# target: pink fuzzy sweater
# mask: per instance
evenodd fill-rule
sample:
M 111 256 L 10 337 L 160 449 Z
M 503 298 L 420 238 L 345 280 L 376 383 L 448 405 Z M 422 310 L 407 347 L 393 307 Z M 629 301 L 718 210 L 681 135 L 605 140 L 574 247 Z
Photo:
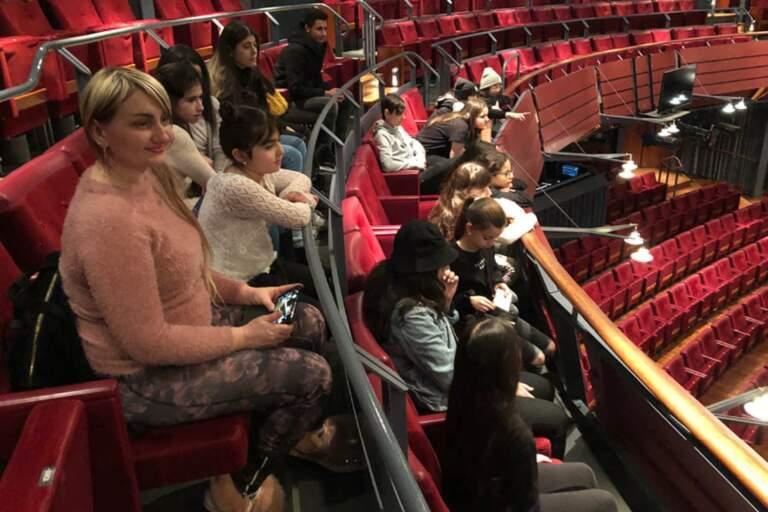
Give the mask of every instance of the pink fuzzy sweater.
M 78 330 L 89 362 L 96 372 L 109 375 L 123 375 L 137 372 L 146 366 L 195 364 L 221 357 L 234 351 L 233 328 L 211 326 L 211 297 L 205 286 L 201 242 L 196 230 L 165 205 L 158 192 L 160 186 L 152 173 L 145 173 L 139 183 L 123 188 L 92 180 L 89 169 L 82 177 L 68 211 L 63 230 L 60 266 L 63 286 L 77 319 Z M 225 303 L 240 304 L 246 285 L 214 273 L 213 277 L 219 295 Z

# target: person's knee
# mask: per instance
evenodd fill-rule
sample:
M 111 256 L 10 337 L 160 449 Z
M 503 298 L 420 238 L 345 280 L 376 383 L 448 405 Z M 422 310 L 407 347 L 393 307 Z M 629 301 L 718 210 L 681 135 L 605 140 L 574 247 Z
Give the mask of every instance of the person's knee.
M 306 387 L 306 395 L 309 400 L 318 400 L 328 395 L 331 391 L 333 381 L 331 368 L 325 358 L 318 354 L 307 352 L 305 354 L 305 371 L 304 383 Z
M 577 462 L 563 464 L 563 466 L 567 468 L 570 481 L 575 489 L 593 489 L 597 487 L 597 479 L 592 469 L 587 464 Z

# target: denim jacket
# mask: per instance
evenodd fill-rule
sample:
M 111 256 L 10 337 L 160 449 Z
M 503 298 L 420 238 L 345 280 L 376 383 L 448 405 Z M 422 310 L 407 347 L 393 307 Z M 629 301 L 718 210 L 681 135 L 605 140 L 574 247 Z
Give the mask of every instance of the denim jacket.
M 448 392 L 452 381 L 457 342 L 457 338 L 452 325 L 458 321 L 458 313 L 452 310 L 448 315 L 440 313 L 429 307 L 417 305 L 402 315 L 403 300 L 394 308 L 390 322 L 390 334 L 387 348 L 401 376 L 409 386 L 413 397 L 421 408 L 436 412 L 447 410 Z

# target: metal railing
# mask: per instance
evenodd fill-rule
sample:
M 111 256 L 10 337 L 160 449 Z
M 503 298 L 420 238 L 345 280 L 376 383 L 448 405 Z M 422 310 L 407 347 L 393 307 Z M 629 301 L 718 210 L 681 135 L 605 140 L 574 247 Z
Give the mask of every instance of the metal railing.
M 141 24 L 139 19 L 136 25 L 76 36 L 46 41 L 38 48 L 32 61 L 31 69 L 27 80 L 23 83 L 0 91 L 0 102 L 34 91 L 41 78 L 44 58 L 49 51 L 56 51 L 74 66 L 80 76 L 89 77 L 92 73 L 88 66 L 75 57 L 67 48 L 98 42 L 115 37 L 144 32 L 166 49 L 169 45 L 159 36 L 156 30 L 166 28 L 186 25 L 194 23 L 210 21 L 216 23 L 220 30 L 224 27 L 217 20 L 256 14 L 263 14 L 274 24 L 279 25 L 272 13 L 301 10 L 316 8 L 324 10 L 333 16 L 339 22 L 348 27 L 351 23 L 326 4 L 319 3 L 301 4 L 253 9 L 231 12 L 224 12 Z M 79 85 L 84 85 L 85 80 L 79 80 Z
M 357 0 L 357 2 L 362 8 L 363 21 L 362 25 L 363 51 L 367 68 L 375 65 L 376 61 L 376 32 L 384 25 L 384 17 L 376 11 L 371 5 L 364 0 Z
M 386 474 L 386 479 L 377 479 L 372 470 L 373 483 L 391 481 L 393 494 L 376 494 L 381 505 L 385 497 L 396 497 L 397 501 L 386 506 L 385 511 L 395 506 L 408 511 L 429 511 L 428 507 L 409 469 L 404 450 L 406 450 L 404 412 L 406 387 L 396 374 L 355 345 L 351 336 L 344 303 L 346 292 L 346 273 L 341 202 L 345 195 L 346 178 L 354 153 L 362 142 L 363 104 L 352 96 L 352 90 L 365 75 L 372 75 L 379 83 L 380 90 L 383 84 L 375 73 L 381 68 L 403 58 L 411 64 L 411 84 L 415 83 L 417 63 L 424 73 L 438 74 L 419 54 L 407 52 L 388 58 L 359 74 L 338 89 L 319 114 L 308 141 L 308 155 L 314 155 L 321 134 L 329 138 L 335 146 L 336 158 L 335 170 L 332 176 L 329 196 L 325 197 L 321 192 L 314 190 L 328 210 L 327 224 L 332 286 L 328 283 L 317 246 L 314 242 L 311 225 L 303 229 L 307 259 L 329 327 L 333 335 L 354 393 L 365 418 L 374 424 L 372 440 Z M 342 98 L 354 107 L 352 130 L 344 142 L 323 123 L 335 104 Z M 388 412 L 386 416 L 374 394 L 363 367 L 381 377 L 391 403 L 387 404 Z M 308 158 L 304 173 L 312 174 L 312 160 Z M 378 111 L 370 111 L 367 125 Z

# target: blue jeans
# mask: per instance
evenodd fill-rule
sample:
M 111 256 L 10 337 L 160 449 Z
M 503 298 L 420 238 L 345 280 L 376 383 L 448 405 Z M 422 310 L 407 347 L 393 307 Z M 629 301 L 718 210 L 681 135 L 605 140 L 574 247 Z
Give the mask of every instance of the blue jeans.
M 306 144 L 301 137 L 288 134 L 281 134 L 280 139 L 284 152 L 282 163 L 283 168 L 300 172 L 304 172 L 303 171 L 307 150 Z

